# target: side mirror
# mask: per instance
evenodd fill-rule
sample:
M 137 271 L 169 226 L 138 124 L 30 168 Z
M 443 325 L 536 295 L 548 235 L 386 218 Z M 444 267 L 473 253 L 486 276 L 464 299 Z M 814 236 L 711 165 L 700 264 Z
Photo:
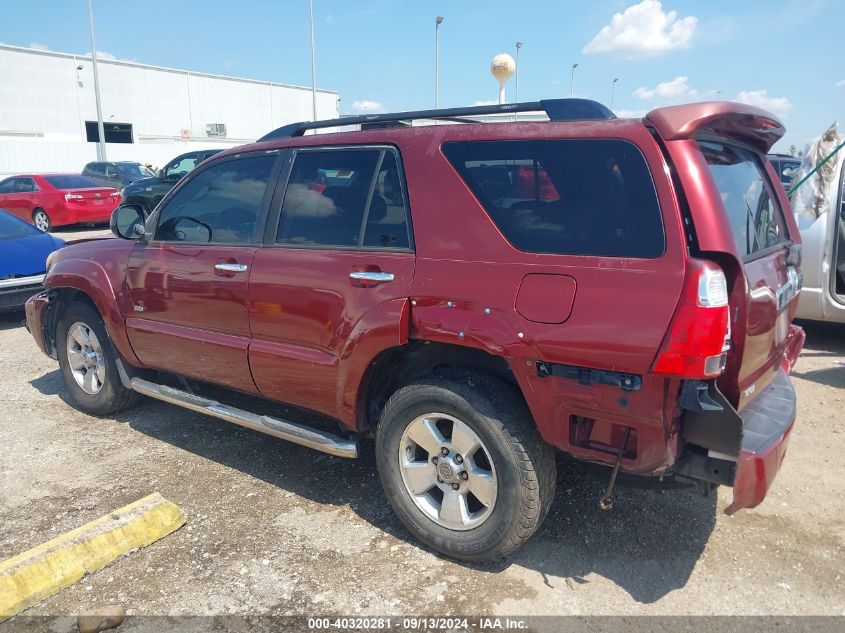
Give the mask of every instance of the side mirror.
M 113 212 L 110 219 L 110 228 L 114 235 L 123 239 L 133 240 L 137 240 L 141 238 L 145 235 L 145 229 L 146 213 L 141 205 L 133 204 L 128 204 L 117 207 Z

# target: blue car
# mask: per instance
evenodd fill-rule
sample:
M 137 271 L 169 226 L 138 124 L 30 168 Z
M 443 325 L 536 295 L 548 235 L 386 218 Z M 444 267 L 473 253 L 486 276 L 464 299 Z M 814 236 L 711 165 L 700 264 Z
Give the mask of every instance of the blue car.
M 43 289 L 42 283 L 46 272 L 46 260 L 48 255 L 64 245 L 64 240 L 43 232 L 6 211 L 0 209 L 0 313 L 21 310 L 29 298 Z

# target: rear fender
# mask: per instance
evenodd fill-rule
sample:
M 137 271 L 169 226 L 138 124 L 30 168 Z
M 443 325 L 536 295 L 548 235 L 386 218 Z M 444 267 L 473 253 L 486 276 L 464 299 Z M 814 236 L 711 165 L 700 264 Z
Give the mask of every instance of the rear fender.
M 128 295 L 122 287 L 116 292 L 111 279 L 105 270 L 97 263 L 88 260 L 68 259 L 58 261 L 52 266 L 44 283 L 46 287 L 54 290 L 71 289 L 76 290 L 84 294 L 92 301 L 102 317 L 107 331 L 111 340 L 121 357 L 131 364 L 136 365 L 141 364 L 131 347 L 125 330 L 125 308 L 129 304 Z

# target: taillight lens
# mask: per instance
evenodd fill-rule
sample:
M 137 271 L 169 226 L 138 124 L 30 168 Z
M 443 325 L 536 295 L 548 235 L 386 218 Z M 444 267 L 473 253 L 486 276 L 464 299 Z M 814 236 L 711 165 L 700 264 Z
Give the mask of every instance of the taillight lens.
M 84 196 L 77 194 L 65 194 L 64 199 L 68 202 L 75 201 L 84 200 Z
M 730 324 L 727 281 L 722 270 L 714 264 L 699 260 L 691 260 L 681 297 L 669 330 L 653 367 L 654 373 L 686 379 L 707 379 L 717 377 L 724 369 L 726 354 L 730 344 Z

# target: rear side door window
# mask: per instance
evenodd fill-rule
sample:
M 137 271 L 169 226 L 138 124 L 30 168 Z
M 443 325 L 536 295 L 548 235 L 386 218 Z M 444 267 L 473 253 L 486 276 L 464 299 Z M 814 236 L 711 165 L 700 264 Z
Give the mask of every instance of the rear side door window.
M 700 142 L 700 146 L 718 190 L 724 207 L 730 221 L 739 254 L 747 258 L 782 244 L 789 239 L 782 211 L 773 195 L 760 158 L 753 151 L 740 147 L 722 143 Z
M 408 249 L 410 244 L 406 200 L 396 154 L 392 149 L 372 148 L 349 148 L 326 150 L 299 150 L 295 156 L 281 208 L 281 215 L 276 237 L 277 244 L 308 247 L 380 249 Z
M 237 244 L 254 242 L 258 219 L 264 206 L 269 181 L 277 156 L 273 154 L 262 154 L 224 161 L 205 169 L 187 182 L 169 199 L 161 210 L 155 234 L 155 241 L 194 243 Z
M 531 253 L 639 258 L 658 258 L 666 249 L 661 213 L 653 181 L 645 159 L 637 147 L 630 142 L 619 140 L 574 140 L 450 142 L 442 150 L 508 241 L 517 249 Z

